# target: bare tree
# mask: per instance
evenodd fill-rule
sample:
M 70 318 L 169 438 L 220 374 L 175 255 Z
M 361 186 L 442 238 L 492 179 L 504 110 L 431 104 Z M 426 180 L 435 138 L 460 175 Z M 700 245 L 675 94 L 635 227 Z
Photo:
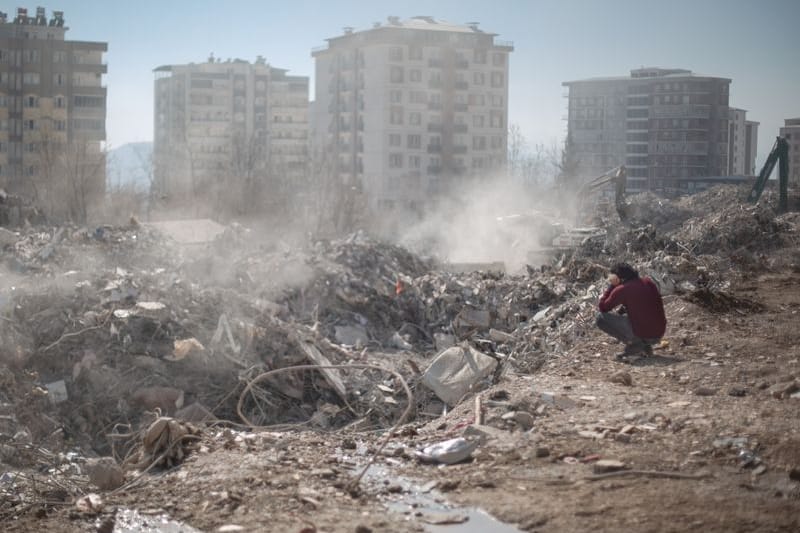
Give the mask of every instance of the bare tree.
M 37 156 L 36 174 L 31 184 L 36 200 L 42 203 L 48 215 L 53 218 L 70 220 L 80 223 L 86 223 L 93 208 L 100 206 L 105 188 L 105 173 L 106 155 L 99 142 L 76 137 L 67 140 L 66 135 L 52 130 L 49 121 L 42 121 L 42 128 L 39 133 L 35 151 Z

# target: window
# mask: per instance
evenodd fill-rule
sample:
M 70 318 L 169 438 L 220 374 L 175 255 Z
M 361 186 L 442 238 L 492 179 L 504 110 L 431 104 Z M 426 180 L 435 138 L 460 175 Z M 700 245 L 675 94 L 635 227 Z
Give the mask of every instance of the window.
M 39 73 L 35 72 L 27 72 L 23 74 L 23 84 L 28 85 L 38 85 L 40 81 L 40 77 Z
M 65 131 L 66 129 L 66 121 L 62 120 L 54 120 L 55 128 L 58 131 Z
M 38 50 L 23 50 L 23 63 L 39 63 L 39 54 Z
M 421 123 L 421 113 L 417 112 L 410 112 L 409 115 L 409 124 L 412 125 L 420 125 Z
M 485 64 L 486 62 L 486 51 L 484 50 L 476 50 L 475 49 L 474 54 L 473 62 L 479 64 Z
M 400 90 L 391 90 L 390 93 L 390 102 L 393 103 L 401 103 L 402 101 L 402 91 Z
M 56 63 L 66 63 L 67 57 L 66 52 L 64 51 L 55 51 L 53 54 L 53 62 Z
M 36 129 L 36 121 L 31 119 L 29 119 L 23 121 L 23 129 L 27 131 L 31 131 Z
M 65 101 L 63 96 L 59 96 L 55 97 L 55 107 L 58 108 L 64 108 L 65 106 Z
M 403 59 L 403 51 L 401 47 L 391 47 L 389 50 L 389 59 L 392 61 L 402 61 Z
M 409 97 L 409 101 L 412 103 L 420 103 L 424 104 L 427 103 L 427 94 L 423 91 L 411 91 Z
M 473 75 L 473 83 L 476 85 L 484 85 L 485 83 L 485 73 L 483 72 L 474 72 Z
M 402 138 L 400 134 L 390 134 L 389 137 L 389 145 L 394 147 L 398 147 L 401 146 L 402 140 Z
M 500 128 L 505 127 L 504 122 L 503 116 L 501 112 L 492 111 L 490 117 L 490 126 Z
M 504 99 L 503 96 L 499 95 L 492 95 L 491 98 L 492 106 L 495 107 L 503 107 L 504 103 Z
M 400 107 L 392 107 L 390 111 L 390 124 L 395 125 L 403 125 L 403 109 Z
M 437 136 L 432 136 L 430 139 L 430 145 L 433 146 L 441 146 L 441 137 Z
M 58 73 L 54 74 L 54 85 L 59 86 L 63 86 L 65 83 L 65 75 L 61 73 Z
M 421 168 L 421 157 L 417 155 L 413 155 L 409 156 L 409 168 L 413 169 L 417 169 Z
M 38 103 L 38 100 L 36 96 L 27 96 L 24 100 L 24 107 L 28 108 L 32 108 L 37 107 Z
M 404 71 L 403 67 L 396 66 L 392 66 L 390 70 L 390 82 L 395 83 L 402 83 L 404 80 Z
M 409 72 L 409 80 L 412 82 L 420 82 L 422 78 L 420 69 L 411 69 Z
M 474 115 L 473 118 L 473 126 L 476 127 L 483 127 L 484 125 L 485 120 L 483 115 Z
M 472 140 L 472 148 L 475 150 L 486 150 L 486 137 L 482 136 L 474 136 Z
M 403 168 L 403 154 L 394 153 L 389 155 L 389 168 Z
M 493 57 L 492 62 L 493 66 L 501 66 L 505 65 L 505 53 L 496 52 L 494 54 L 493 52 Z
M 502 72 L 494 71 L 491 74 L 491 87 L 504 87 L 504 75 Z
M 105 103 L 104 98 L 99 96 L 94 96 L 74 95 L 74 103 L 75 107 L 103 107 Z
M 407 147 L 410 149 L 420 149 L 422 144 L 421 139 L 421 135 L 417 134 L 409 134 L 407 141 Z
M 410 60 L 421 60 L 423 57 L 423 52 L 422 47 L 416 46 L 410 46 L 408 54 Z
M 482 94 L 470 94 L 468 100 L 469 105 L 477 105 L 481 106 L 485 105 L 485 96 Z

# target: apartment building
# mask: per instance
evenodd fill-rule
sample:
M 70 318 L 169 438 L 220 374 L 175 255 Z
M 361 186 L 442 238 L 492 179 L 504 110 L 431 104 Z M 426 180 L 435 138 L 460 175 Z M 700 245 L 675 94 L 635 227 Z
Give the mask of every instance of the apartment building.
M 69 178 L 80 184 L 82 196 L 101 197 L 105 186 L 105 161 L 102 149 L 105 140 L 106 92 L 102 77 L 108 70 L 102 59 L 108 43 L 65 40 L 66 28 L 63 11 L 54 11 L 49 19 L 44 8 L 39 7 L 32 17 L 25 8 L 18 8 L 14 19 L 0 11 L 0 182 L 6 190 L 45 202 L 43 195 L 57 196 L 75 184 L 54 184 L 54 180 Z
M 790 186 L 796 187 L 800 187 L 800 118 L 793 118 L 789 119 L 785 119 L 785 126 L 780 128 L 780 135 L 788 140 L 789 147 L 789 180 Z
M 242 199 L 254 202 L 285 201 L 288 187 L 304 173 L 308 156 L 308 105 L 309 77 L 288 75 L 288 70 L 272 67 L 261 56 L 252 63 L 239 59 L 222 61 L 211 56 L 205 63 L 161 66 L 155 69 L 154 134 L 154 184 L 159 195 L 171 206 L 233 192 L 232 189 L 245 183 L 250 189 L 235 191 L 243 195 L 258 194 L 260 198 L 248 197 Z
M 758 127 L 759 123 L 746 120 L 747 110 L 731 107 L 728 140 L 728 175 L 751 176 L 756 173 L 755 166 L 757 143 Z
M 314 146 L 336 165 L 339 178 L 362 191 L 367 204 L 373 211 L 399 210 L 421 212 L 429 201 L 447 193 L 461 182 L 490 175 L 505 166 L 507 141 L 509 55 L 513 48 L 512 43 L 496 40 L 496 35 L 479 29 L 477 23 L 457 25 L 426 17 L 399 18 L 390 16 L 387 22 L 362 31 L 345 28 L 343 35 L 327 39 L 327 45 L 312 51 L 315 62 Z
M 630 71 L 630 76 L 586 79 L 562 83 L 568 88 L 568 152 L 578 178 L 587 180 L 623 163 L 628 168 L 628 191 L 637 192 L 648 190 L 666 193 L 677 193 L 693 181 L 679 178 L 728 175 L 729 95 L 730 79 L 700 75 L 683 69 L 641 68 Z

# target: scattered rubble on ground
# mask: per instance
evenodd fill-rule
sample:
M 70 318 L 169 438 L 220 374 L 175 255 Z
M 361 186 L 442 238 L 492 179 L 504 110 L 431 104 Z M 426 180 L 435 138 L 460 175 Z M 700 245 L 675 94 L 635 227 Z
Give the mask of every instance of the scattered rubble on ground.
M 542 420 L 563 412 L 580 418 L 606 401 L 591 390 L 531 389 L 525 399 L 481 392 L 507 380 L 570 368 L 585 345 L 599 346 L 594 326 L 596 304 L 610 263 L 623 257 L 660 284 L 671 317 L 669 340 L 657 348 L 657 357 L 667 358 L 702 338 L 686 308 L 728 324 L 769 311 L 771 304 L 736 290 L 755 276 L 799 269 L 800 220 L 794 213 L 778 216 L 766 205 L 741 205 L 735 187 L 721 187 L 676 202 L 643 195 L 632 198 L 635 227 L 612 224 L 604 241 L 592 241 L 514 276 L 496 271 L 449 272 L 435 261 L 357 233 L 344 239 L 297 246 L 258 243 L 242 226 L 229 227 L 203 248 L 182 246 L 148 225 L 91 228 L 30 226 L 1 231 L 4 282 L 0 290 L 0 462 L 0 520 L 22 519 L 34 508 L 46 513 L 58 502 L 72 502 L 85 514 L 101 514 L 102 500 L 90 491 L 113 494 L 209 450 L 241 446 L 250 451 L 264 443 L 250 437 L 261 431 L 274 445 L 283 433 L 300 429 L 347 435 L 389 430 L 408 411 L 413 418 L 398 433 L 447 424 L 447 433 L 409 439 L 419 458 L 449 464 L 484 458 L 483 446 L 509 450 L 526 441 L 534 458 L 554 458 L 562 464 L 580 463 L 590 456 L 530 442 Z M 702 426 L 698 419 L 635 414 L 617 420 L 583 420 L 580 429 L 550 429 L 573 437 L 582 450 L 595 441 L 625 445 L 650 439 L 656 432 Z M 665 371 L 663 377 L 685 388 L 691 401 L 728 401 L 751 396 L 757 387 L 699 383 Z M 605 374 L 603 384 L 635 397 L 645 386 L 635 367 Z M 799 373 L 783 381 L 765 381 L 759 393 L 773 401 L 797 402 Z M 591 461 L 594 475 L 637 474 L 636 462 L 606 456 Z M 712 352 L 697 356 L 698 364 L 711 368 L 731 361 Z M 254 382 L 264 372 L 299 365 L 312 369 L 287 372 Z M 401 447 L 386 453 L 401 460 L 412 457 Z M 789 454 L 782 460 L 789 472 L 800 466 Z M 457 411 L 463 423 L 436 422 Z M 317 505 L 314 495 L 301 497 L 306 505 Z M 714 444 L 715 454 L 731 446 Z M 483 398 L 473 407 L 468 398 Z

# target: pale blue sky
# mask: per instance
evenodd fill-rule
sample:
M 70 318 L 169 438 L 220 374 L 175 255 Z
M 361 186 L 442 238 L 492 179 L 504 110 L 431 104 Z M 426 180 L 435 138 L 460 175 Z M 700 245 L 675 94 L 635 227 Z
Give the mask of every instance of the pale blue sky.
M 274 66 L 290 69 L 293 74 L 314 76 L 311 49 L 340 34 L 344 25 L 364 29 L 392 14 L 402 18 L 426 14 L 455 23 L 478 21 L 481 28 L 515 44 L 510 65 L 510 124 L 519 124 L 529 141 L 548 143 L 564 137 L 566 105 L 562 81 L 598 76 L 626 75 L 631 68 L 650 66 L 687 68 L 700 73 L 731 78 L 731 105 L 749 110 L 748 118 L 760 122 L 759 160 L 763 159 L 785 118 L 800 116 L 800 48 L 797 40 L 800 0 L 594 0 L 438 0 L 393 2 L 380 0 L 195 1 L 175 0 L 59 0 L 51 5 L 43 0 L 26 6 L 32 11 L 37 4 L 65 11 L 69 39 L 108 41 L 108 141 L 112 148 L 129 142 L 152 140 L 153 68 L 159 65 L 204 61 L 210 52 L 223 59 L 236 57 L 252 61 L 259 54 Z M 2 0 L 0 10 L 12 13 L 24 3 Z

